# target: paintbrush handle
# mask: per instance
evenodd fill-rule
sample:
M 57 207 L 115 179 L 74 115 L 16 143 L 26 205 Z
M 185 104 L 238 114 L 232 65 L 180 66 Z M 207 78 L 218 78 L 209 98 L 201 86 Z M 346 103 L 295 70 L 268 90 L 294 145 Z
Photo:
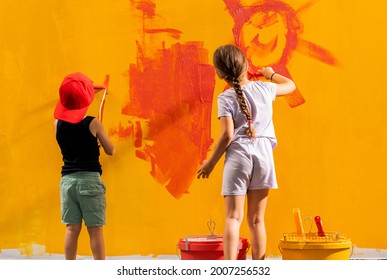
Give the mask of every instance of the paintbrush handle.
M 302 220 L 300 210 L 299 208 L 294 208 L 293 211 L 294 219 L 296 226 L 296 228 L 298 236 L 303 236 L 304 232 Z
M 322 226 L 322 222 L 320 216 L 315 216 L 314 220 L 317 228 L 318 230 L 318 236 L 323 237 L 325 236 L 325 233 Z

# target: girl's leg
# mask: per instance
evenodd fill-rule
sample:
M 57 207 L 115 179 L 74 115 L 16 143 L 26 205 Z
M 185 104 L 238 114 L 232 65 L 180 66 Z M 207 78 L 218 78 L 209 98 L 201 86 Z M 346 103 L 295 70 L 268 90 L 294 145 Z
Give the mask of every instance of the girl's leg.
M 262 260 L 265 258 L 266 250 L 266 230 L 264 221 L 268 195 L 269 191 L 267 188 L 263 190 L 255 190 L 249 191 L 247 195 L 248 203 L 248 210 L 247 217 L 250 233 L 252 252 L 252 259 L 257 260 Z
M 225 196 L 225 204 L 226 214 L 223 240 L 224 252 L 224 259 L 229 260 L 235 260 L 238 254 L 239 240 L 239 234 L 240 226 L 242 222 L 244 213 L 244 206 L 245 196 Z
M 75 260 L 76 258 L 77 250 L 78 238 L 81 231 L 81 224 L 66 224 L 66 229 L 64 243 L 65 259 L 68 260 Z
M 101 226 L 89 226 L 91 227 L 87 227 L 90 239 L 90 246 L 95 260 L 104 260 L 105 258 L 105 249 L 103 233 L 103 227 Z

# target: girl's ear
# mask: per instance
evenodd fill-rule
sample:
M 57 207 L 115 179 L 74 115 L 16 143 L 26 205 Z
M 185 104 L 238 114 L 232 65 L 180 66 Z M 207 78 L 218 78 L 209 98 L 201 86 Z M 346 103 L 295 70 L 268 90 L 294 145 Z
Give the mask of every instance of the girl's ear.
M 245 68 L 244 67 L 245 71 L 243 72 L 248 72 L 250 70 L 250 66 L 246 58 L 245 61 L 245 66 L 244 64 Z

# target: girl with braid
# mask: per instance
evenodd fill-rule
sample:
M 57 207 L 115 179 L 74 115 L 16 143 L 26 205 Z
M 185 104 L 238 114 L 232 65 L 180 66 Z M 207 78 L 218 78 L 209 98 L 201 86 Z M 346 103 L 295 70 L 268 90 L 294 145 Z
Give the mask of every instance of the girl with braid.
M 210 157 L 204 161 L 198 172 L 198 178 L 208 178 L 217 163 L 225 152 L 225 158 L 222 185 L 222 194 L 225 200 L 225 222 L 223 240 L 225 259 L 236 259 L 238 254 L 239 232 L 244 215 L 244 203 L 247 196 L 247 221 L 249 227 L 253 259 L 264 259 L 266 251 L 266 230 L 264 221 L 269 189 L 278 189 L 272 151 L 277 144 L 272 118 L 272 104 L 276 96 L 286 95 L 294 91 L 296 87 L 293 81 L 277 73 L 270 67 L 264 67 L 258 71 L 271 82 L 255 81 L 249 81 L 247 72 L 248 68 L 247 60 L 240 49 L 232 45 L 225 45 L 217 49 L 214 54 L 213 63 L 218 77 L 226 81 L 231 87 L 218 96 L 218 117 L 220 121 L 221 131 L 219 139 Z

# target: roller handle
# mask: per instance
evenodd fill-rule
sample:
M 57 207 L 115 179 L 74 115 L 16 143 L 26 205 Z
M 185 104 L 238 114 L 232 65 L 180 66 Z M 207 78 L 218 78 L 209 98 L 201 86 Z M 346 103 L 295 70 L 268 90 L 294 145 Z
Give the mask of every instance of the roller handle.
M 318 231 L 318 236 L 321 237 L 325 237 L 325 233 L 323 229 L 322 224 L 321 217 L 319 216 L 315 216 L 314 220 Z

